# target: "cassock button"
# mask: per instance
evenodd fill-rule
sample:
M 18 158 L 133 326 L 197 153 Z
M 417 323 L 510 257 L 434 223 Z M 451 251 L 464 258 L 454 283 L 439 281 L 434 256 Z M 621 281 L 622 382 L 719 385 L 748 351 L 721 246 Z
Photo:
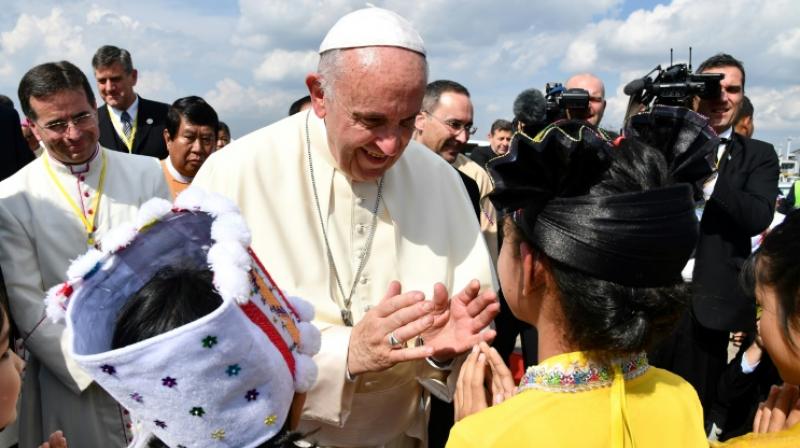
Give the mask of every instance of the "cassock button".
M 90 193 L 88 192 L 84 192 L 84 197 L 87 197 L 87 199 L 90 195 Z
M 84 181 L 85 180 L 85 176 L 84 175 L 80 175 L 79 178 L 80 181 Z
M 93 213 L 93 210 L 91 209 L 90 209 L 86 212 L 90 215 L 94 214 Z

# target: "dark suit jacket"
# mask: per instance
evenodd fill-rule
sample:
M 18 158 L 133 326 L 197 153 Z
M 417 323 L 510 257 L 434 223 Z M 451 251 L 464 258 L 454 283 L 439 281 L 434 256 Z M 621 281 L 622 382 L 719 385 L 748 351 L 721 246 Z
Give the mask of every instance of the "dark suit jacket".
M 753 296 L 744 292 L 738 280 L 742 264 L 751 252 L 750 237 L 765 230 L 773 220 L 779 174 L 778 157 L 772 145 L 761 141 L 749 139 L 734 133 L 729 144 L 727 153 L 720 162 L 719 175 L 713 192 L 705 207 L 700 226 L 700 235 L 696 251 L 693 281 L 695 290 L 692 305 L 694 315 L 703 327 L 724 331 L 751 330 L 755 323 L 755 305 Z
M 152 101 L 139 97 L 139 104 L 137 114 L 137 128 L 131 153 L 150 156 L 162 159 L 166 158 L 168 154 L 163 134 L 169 104 Z M 110 118 L 108 107 L 104 104 L 98 108 L 98 116 L 100 132 L 99 142 L 103 146 L 113 150 L 128 152 L 128 149 L 114 128 Z
M 15 109 L 0 105 L 0 180 L 7 178 L 31 161 L 35 159 L 34 153 L 30 150 L 21 130 L 20 118 Z
M 480 193 L 479 188 L 476 181 L 471 178 L 460 171 L 456 169 L 466 189 L 471 203 L 474 209 L 477 218 L 480 220 Z

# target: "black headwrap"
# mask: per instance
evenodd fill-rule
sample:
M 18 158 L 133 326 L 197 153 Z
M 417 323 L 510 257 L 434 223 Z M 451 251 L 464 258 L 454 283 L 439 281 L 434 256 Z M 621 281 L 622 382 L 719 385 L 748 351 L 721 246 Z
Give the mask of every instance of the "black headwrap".
M 491 198 L 496 207 L 512 217 L 525 236 L 550 258 L 595 277 L 631 287 L 653 287 L 673 284 L 679 281 L 681 270 L 690 256 L 696 241 L 698 229 L 691 189 L 686 183 L 647 191 L 600 196 L 589 196 L 590 189 L 599 182 L 612 163 L 615 147 L 585 121 L 562 121 L 549 126 L 533 138 L 521 133 L 515 134 L 508 153 L 489 162 L 487 167 L 496 185 Z
M 685 182 L 693 185 L 695 200 L 702 199 L 702 182 L 712 174 L 715 166 L 715 160 L 720 141 L 716 133 L 703 116 L 686 108 L 674 106 L 656 105 L 648 112 L 635 115 L 630 118 L 624 131 L 625 137 L 635 137 L 640 141 L 659 150 L 666 158 L 671 176 L 675 182 Z

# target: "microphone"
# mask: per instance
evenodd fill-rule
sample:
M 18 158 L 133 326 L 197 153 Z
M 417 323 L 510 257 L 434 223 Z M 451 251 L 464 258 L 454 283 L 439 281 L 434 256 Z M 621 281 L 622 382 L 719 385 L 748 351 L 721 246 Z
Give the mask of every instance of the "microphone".
M 625 86 L 623 90 L 624 94 L 630 96 L 640 92 L 641 91 L 652 82 L 649 77 L 642 78 L 636 79 L 630 82 Z
M 518 95 L 513 104 L 513 113 L 516 120 L 522 123 L 526 126 L 534 126 L 546 124 L 546 101 L 544 96 L 540 90 L 532 88 L 525 90 Z

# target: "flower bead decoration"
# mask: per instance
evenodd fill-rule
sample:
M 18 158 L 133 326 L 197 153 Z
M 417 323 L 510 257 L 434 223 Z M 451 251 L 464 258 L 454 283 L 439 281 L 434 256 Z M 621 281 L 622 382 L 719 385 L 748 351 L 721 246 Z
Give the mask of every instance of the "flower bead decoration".
M 143 403 L 143 396 L 137 392 L 134 392 L 129 395 L 131 399 L 135 401 L 140 404 Z
M 239 365 L 240 364 L 232 364 L 234 365 L 229 365 L 226 370 L 227 375 L 233 377 L 231 376 L 236 376 L 240 373 L 242 369 Z
M 224 429 L 218 429 L 214 431 L 213 431 L 211 435 L 212 439 L 217 440 L 222 440 L 226 437 L 226 433 Z
M 169 376 L 162 378 L 162 385 L 169 388 L 173 388 L 173 387 L 177 386 L 177 379 Z
M 154 420 L 154 424 L 160 428 L 162 429 L 166 429 L 167 427 L 166 423 L 163 421 L 156 419 L 158 420 Z
M 273 414 L 268 416 L 264 419 L 264 424 L 268 426 L 274 425 L 275 424 L 277 420 L 277 416 Z
M 102 364 L 104 365 L 100 366 L 101 370 L 105 373 L 109 375 L 115 375 L 116 371 L 115 367 L 109 364 Z
M 211 348 L 218 343 L 217 337 L 212 335 L 209 335 L 202 340 L 202 344 L 204 348 Z
M 202 417 L 205 413 L 204 409 L 201 407 L 193 407 L 189 412 L 191 415 L 199 417 Z
M 260 393 L 255 389 L 250 389 L 252 390 L 248 390 L 245 396 L 245 398 L 248 402 L 253 401 L 255 401 L 258 397 Z

